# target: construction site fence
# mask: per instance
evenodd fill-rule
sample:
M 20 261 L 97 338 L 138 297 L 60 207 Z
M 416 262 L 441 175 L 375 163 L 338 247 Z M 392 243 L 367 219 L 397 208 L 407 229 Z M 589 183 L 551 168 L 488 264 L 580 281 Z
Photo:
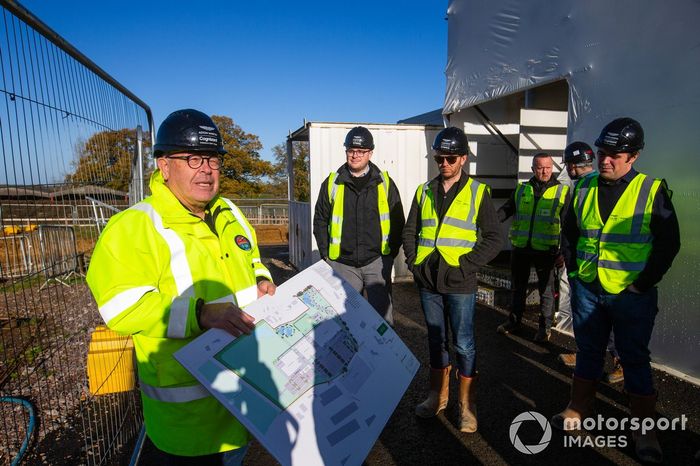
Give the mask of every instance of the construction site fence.
M 143 422 L 134 368 L 131 338 L 107 332 L 83 277 L 101 229 L 113 214 L 142 199 L 149 170 L 153 120 L 148 106 L 16 1 L 0 0 L 0 465 L 28 464 L 65 465 L 126 465 Z

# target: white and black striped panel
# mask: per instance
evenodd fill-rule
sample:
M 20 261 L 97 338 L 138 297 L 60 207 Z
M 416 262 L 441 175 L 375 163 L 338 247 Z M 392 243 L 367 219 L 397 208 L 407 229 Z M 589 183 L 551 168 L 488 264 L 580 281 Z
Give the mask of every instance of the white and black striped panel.
M 532 177 L 532 161 L 535 154 L 542 152 L 546 152 L 553 156 L 554 162 L 553 176 L 557 177 L 559 173 L 563 168 L 561 157 L 567 141 L 567 112 L 563 111 L 540 110 L 534 109 L 521 109 L 519 144 L 518 181 L 526 181 Z

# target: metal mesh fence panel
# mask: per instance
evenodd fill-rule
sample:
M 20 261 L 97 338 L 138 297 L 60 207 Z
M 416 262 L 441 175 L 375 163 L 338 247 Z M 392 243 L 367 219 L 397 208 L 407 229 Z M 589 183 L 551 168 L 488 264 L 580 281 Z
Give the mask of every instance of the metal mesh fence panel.
M 21 456 L 27 464 L 122 464 L 142 423 L 130 340 L 105 330 L 83 277 L 98 236 L 110 216 L 141 199 L 148 170 L 142 161 L 148 159 L 153 124 L 149 108 L 17 3 L 4 0 L 0 2 L 0 464 L 10 464 Z

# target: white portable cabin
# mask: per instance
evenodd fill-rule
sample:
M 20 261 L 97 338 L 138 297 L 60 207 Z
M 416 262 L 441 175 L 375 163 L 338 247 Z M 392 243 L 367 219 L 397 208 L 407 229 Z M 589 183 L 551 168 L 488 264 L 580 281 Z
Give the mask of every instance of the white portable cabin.
M 432 125 L 398 124 L 350 123 L 308 122 L 288 136 L 288 158 L 292 153 L 290 145 L 296 142 L 308 142 L 309 150 L 310 202 L 297 202 L 294 193 L 290 193 L 289 230 L 290 261 L 299 269 L 306 268 L 320 258 L 312 229 L 313 211 L 322 183 L 329 174 L 346 162 L 345 150 L 343 144 L 348 131 L 358 125 L 366 127 L 373 135 L 375 147 L 371 161 L 381 169 L 386 170 L 397 185 L 406 216 L 418 185 L 437 175 L 437 170 L 432 159 L 431 146 L 436 134 L 443 128 Z M 403 251 L 401 251 L 395 262 L 394 275 L 399 277 L 410 275 L 405 265 Z M 294 166 L 288 160 L 288 167 Z M 295 175 L 290 172 L 290 179 Z
M 582 140 L 592 145 L 604 125 L 616 117 L 628 116 L 639 120 L 645 131 L 646 146 L 634 166 L 637 170 L 668 181 L 681 228 L 682 249 L 659 286 L 659 308 L 651 346 L 653 362 L 696 382 L 700 376 L 700 302 L 700 222 L 696 216 L 700 208 L 700 166 L 697 153 L 700 94 L 700 37 L 697 32 L 700 4 L 694 0 L 680 0 L 670 3 L 647 0 L 602 1 L 494 0 L 487 2 L 451 0 L 448 7 L 448 35 L 447 86 L 443 112 L 453 127 L 461 125 L 476 144 L 477 174 L 485 175 L 484 180 L 493 186 L 496 200 L 512 189 L 516 172 L 521 180 L 529 177 L 529 158 L 533 151 L 562 149 L 568 141 Z

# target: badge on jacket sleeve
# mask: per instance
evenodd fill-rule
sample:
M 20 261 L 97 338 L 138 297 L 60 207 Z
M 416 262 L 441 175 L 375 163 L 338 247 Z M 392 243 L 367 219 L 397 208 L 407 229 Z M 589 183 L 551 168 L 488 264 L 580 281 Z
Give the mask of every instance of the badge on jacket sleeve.
M 234 240 L 235 240 L 236 245 L 240 248 L 245 251 L 247 251 L 251 250 L 251 243 L 249 239 L 242 235 L 237 235 Z

